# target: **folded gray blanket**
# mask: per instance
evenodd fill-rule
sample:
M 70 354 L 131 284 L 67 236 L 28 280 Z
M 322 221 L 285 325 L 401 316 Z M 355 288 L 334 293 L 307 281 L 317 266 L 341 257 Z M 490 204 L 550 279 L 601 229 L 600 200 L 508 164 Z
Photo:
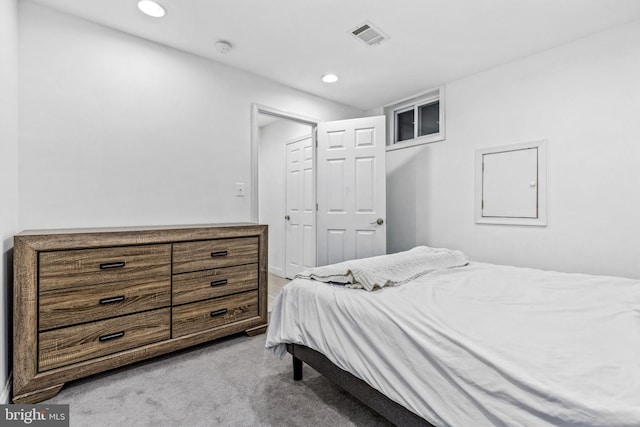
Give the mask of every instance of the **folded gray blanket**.
M 306 269 L 295 277 L 310 279 L 325 282 L 341 283 L 353 288 L 363 288 L 368 291 L 372 291 L 375 287 L 394 286 L 401 285 L 430 272 L 437 270 L 463 266 L 468 264 L 468 258 L 463 252 L 456 250 L 419 246 L 410 250 L 393 254 L 347 261 L 340 263 L 325 266 Z

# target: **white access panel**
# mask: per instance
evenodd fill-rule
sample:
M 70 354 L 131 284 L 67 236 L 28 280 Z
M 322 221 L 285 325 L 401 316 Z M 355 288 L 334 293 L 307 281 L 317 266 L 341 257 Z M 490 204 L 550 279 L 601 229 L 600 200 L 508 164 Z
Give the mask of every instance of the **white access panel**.
M 546 225 L 546 141 L 536 141 L 535 142 L 477 150 L 476 155 L 476 223 L 525 225 Z
M 483 202 L 482 217 L 537 218 L 537 183 L 538 151 L 536 147 L 527 149 L 483 154 Z

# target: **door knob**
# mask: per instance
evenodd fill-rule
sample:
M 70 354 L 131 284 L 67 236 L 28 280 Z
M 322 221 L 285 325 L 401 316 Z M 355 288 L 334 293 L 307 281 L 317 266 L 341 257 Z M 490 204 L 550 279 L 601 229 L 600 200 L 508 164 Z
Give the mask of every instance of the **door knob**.
M 371 224 L 375 224 L 380 225 L 384 224 L 384 220 L 382 218 L 378 218 L 376 221 L 369 223 Z
M 285 220 L 289 221 L 290 219 L 290 214 L 289 216 L 288 214 L 284 216 Z

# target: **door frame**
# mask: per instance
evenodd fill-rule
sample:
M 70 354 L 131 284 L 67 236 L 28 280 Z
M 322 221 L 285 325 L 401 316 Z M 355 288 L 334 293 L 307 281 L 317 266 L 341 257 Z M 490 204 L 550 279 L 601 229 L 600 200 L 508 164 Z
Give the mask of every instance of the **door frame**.
M 251 198 L 250 202 L 251 216 L 251 222 L 257 223 L 259 218 L 259 149 L 260 135 L 258 121 L 259 114 L 265 114 L 311 126 L 314 143 L 314 154 L 316 149 L 315 145 L 317 130 L 317 126 L 320 120 L 299 114 L 278 109 L 255 103 L 252 103 L 251 108 Z
M 250 214 L 250 221 L 254 223 L 259 223 L 259 185 L 260 167 L 259 163 L 260 144 L 259 115 L 262 114 L 296 122 L 302 124 L 307 125 L 311 127 L 312 146 L 314 161 L 314 186 L 317 181 L 316 173 L 317 129 L 318 124 L 321 120 L 295 113 L 255 103 L 251 103 L 251 159 Z M 282 267 L 283 276 L 284 274 L 286 265 L 286 255 Z M 281 236 L 284 241 L 286 251 L 286 233 Z

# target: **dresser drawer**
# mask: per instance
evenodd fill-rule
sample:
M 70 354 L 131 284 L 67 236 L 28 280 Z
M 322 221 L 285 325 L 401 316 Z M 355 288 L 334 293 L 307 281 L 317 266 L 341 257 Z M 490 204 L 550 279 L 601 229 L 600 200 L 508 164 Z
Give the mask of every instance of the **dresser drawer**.
M 258 316 L 258 291 L 252 291 L 239 294 L 178 306 L 172 308 L 173 328 L 173 338 L 194 333 L 217 327 Z
M 150 277 L 170 277 L 171 245 L 166 244 L 160 245 L 147 245 L 115 247 L 44 252 L 39 253 L 39 279 L 40 291 L 106 283 L 110 283 Z
M 170 306 L 171 302 L 171 285 L 170 276 L 164 278 L 129 281 L 78 287 L 59 289 L 41 292 L 39 304 L 39 327 L 40 331 L 113 317 L 127 314 Z
M 258 288 L 258 264 L 249 264 L 240 266 L 228 267 L 181 274 L 173 276 L 173 287 L 172 292 L 174 305 L 182 304 L 192 302 L 233 294 Z
M 237 265 L 256 263 L 258 262 L 258 237 L 247 237 L 245 238 L 221 239 L 202 241 L 177 243 L 173 245 L 173 273 L 183 273 Z
M 103 356 L 170 338 L 170 308 L 156 310 L 64 328 L 40 333 L 39 338 L 39 370 L 43 371 Z

